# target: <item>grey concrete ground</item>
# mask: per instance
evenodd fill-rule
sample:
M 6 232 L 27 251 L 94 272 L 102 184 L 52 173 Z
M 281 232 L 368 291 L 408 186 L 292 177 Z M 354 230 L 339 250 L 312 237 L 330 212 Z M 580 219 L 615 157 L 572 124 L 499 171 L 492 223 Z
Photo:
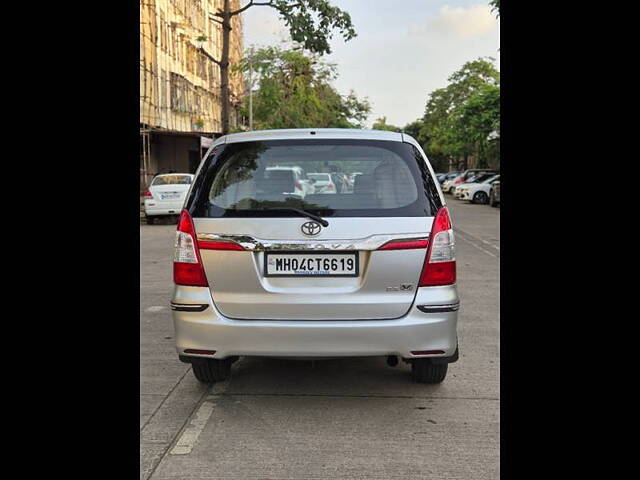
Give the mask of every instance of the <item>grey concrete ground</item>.
M 141 479 L 317 479 L 338 478 L 361 479 L 499 479 L 499 209 L 460 202 L 446 197 L 456 229 L 459 285 L 462 304 L 459 320 L 460 361 L 450 366 L 446 381 L 437 387 L 411 383 L 408 364 L 390 368 L 383 359 L 330 360 L 314 362 L 242 359 L 233 366 L 231 380 L 206 388 L 196 381 L 187 365 L 179 362 L 175 353 L 169 301 L 171 292 L 171 257 L 175 225 L 141 225 L 140 348 L 140 456 Z

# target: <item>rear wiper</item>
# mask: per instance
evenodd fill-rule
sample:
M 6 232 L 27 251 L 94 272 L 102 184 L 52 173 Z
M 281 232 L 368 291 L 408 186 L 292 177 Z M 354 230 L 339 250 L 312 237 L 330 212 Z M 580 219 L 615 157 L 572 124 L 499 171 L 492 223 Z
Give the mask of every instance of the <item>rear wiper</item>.
M 297 213 L 302 216 L 309 218 L 316 221 L 326 228 L 329 224 L 326 220 L 317 215 L 311 213 L 304 210 L 291 207 L 272 207 L 267 210 L 275 210 L 292 211 Z

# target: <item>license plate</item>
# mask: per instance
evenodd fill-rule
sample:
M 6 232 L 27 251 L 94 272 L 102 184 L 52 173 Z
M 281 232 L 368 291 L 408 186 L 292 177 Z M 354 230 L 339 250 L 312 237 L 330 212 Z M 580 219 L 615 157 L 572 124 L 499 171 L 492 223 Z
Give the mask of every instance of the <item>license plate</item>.
M 161 199 L 165 200 L 170 199 L 178 199 L 179 197 L 179 193 L 165 193 L 160 195 Z
M 265 252 L 265 261 L 264 276 L 270 277 L 357 277 L 359 274 L 358 252 L 304 253 L 275 253 Z

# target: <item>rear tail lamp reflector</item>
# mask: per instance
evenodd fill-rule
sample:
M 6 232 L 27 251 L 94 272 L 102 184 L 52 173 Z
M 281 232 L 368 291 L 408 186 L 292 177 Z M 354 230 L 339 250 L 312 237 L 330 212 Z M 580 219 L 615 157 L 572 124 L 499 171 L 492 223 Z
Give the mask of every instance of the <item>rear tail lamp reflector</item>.
M 377 250 L 396 250 L 413 249 L 417 249 L 426 248 L 428 245 L 428 239 L 420 239 L 418 240 L 412 240 L 404 241 L 400 240 L 396 241 L 390 241 L 382 246 Z
M 223 250 L 242 251 L 246 250 L 239 244 L 233 242 L 219 241 L 205 241 L 201 240 L 197 242 L 200 250 Z

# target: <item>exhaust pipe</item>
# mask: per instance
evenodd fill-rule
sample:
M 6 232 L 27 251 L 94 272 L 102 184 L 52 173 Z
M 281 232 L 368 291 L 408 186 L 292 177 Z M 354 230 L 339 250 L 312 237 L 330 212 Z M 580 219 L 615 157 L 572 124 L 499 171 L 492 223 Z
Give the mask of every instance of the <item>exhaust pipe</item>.
M 388 366 L 393 367 L 397 366 L 398 364 L 398 357 L 394 355 L 389 355 L 387 358 L 387 362 Z

